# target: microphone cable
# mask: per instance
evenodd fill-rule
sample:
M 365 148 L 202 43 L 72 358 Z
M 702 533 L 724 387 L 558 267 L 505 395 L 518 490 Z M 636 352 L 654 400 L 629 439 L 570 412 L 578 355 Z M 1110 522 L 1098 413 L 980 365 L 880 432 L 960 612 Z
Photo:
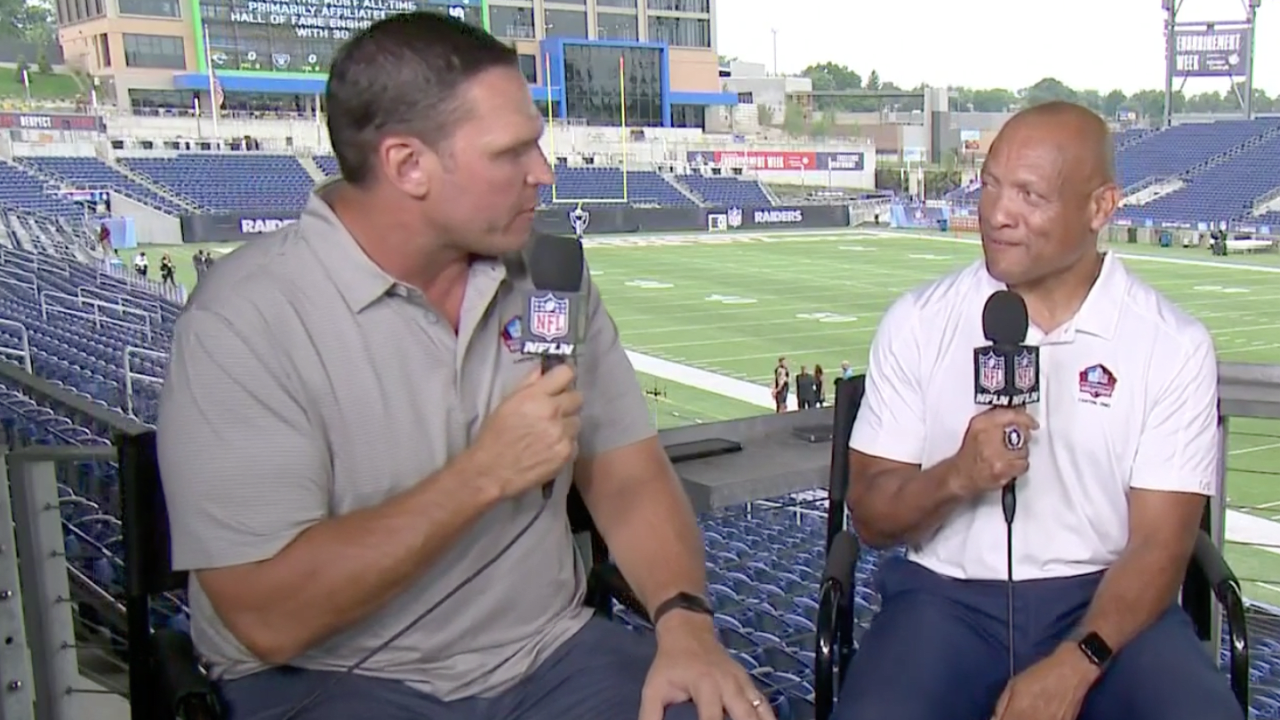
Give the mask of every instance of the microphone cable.
M 409 632 L 503 558 L 529 531 L 545 512 L 549 505 L 550 493 L 544 492 L 538 509 L 534 515 L 509 541 L 484 563 L 401 628 L 354 663 L 349 666 L 329 682 L 316 690 L 287 712 L 280 720 L 294 720 L 306 709 L 371 660 Z M 554 479 L 548 485 L 554 485 Z
M 1002 488 L 1002 507 L 1006 526 L 1007 614 L 1007 622 L 1009 661 L 1009 676 L 1011 680 L 1016 674 L 1016 658 L 1014 642 L 1014 557 L 1013 546 L 1014 528 L 1013 523 L 1016 510 L 1016 498 L 1015 479 Z

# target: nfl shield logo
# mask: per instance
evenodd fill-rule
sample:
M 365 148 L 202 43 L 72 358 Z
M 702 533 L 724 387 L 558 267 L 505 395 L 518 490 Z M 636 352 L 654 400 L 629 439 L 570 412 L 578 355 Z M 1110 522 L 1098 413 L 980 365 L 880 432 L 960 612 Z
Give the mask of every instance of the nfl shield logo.
M 986 391 L 994 393 L 1002 390 L 1005 386 L 1005 362 L 1003 357 L 991 351 L 982 354 L 979 359 L 981 372 L 979 378 L 979 383 Z
M 1025 392 L 1035 387 L 1037 376 L 1037 357 L 1028 350 L 1022 350 L 1015 358 L 1015 371 L 1014 384 L 1017 389 Z
M 741 208 L 736 207 L 728 208 L 727 215 L 727 222 L 729 227 L 736 228 L 741 227 L 743 220 L 743 212 Z
M 542 296 L 534 297 L 530 299 L 529 329 L 535 335 L 545 340 L 550 341 L 565 337 L 568 333 L 569 307 L 569 301 L 548 294 Z

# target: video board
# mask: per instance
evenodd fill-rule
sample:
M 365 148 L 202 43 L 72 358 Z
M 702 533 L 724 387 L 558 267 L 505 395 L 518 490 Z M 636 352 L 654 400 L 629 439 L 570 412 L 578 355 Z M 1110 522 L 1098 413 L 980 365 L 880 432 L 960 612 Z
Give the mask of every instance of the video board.
M 1189 30 L 1179 29 L 1175 31 L 1175 52 L 1174 77 L 1234 77 L 1243 80 L 1248 72 L 1249 44 L 1250 37 L 1248 29 L 1244 27 L 1228 28 L 1210 28 L 1203 30 Z
M 206 29 L 209 43 L 208 59 L 215 71 L 304 74 L 327 73 L 336 50 L 353 34 L 390 15 L 425 10 L 446 13 L 476 27 L 487 28 L 487 0 L 194 0 L 198 25 L 195 36 L 198 44 L 201 70 L 207 71 L 203 42 Z

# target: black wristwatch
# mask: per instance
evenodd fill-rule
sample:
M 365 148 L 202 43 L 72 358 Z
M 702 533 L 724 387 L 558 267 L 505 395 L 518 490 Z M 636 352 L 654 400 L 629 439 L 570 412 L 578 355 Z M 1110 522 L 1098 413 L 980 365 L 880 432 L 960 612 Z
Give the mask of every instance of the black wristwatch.
M 708 601 L 703 597 L 687 592 L 679 592 L 661 603 L 655 608 L 650 619 L 652 624 L 656 627 L 661 618 L 670 612 L 676 610 L 683 610 L 702 614 L 710 617 L 714 615 L 714 611 Z
M 1096 632 L 1091 631 L 1083 635 L 1077 643 L 1079 649 L 1092 664 L 1100 669 L 1104 669 L 1113 656 L 1113 651 L 1110 645 Z

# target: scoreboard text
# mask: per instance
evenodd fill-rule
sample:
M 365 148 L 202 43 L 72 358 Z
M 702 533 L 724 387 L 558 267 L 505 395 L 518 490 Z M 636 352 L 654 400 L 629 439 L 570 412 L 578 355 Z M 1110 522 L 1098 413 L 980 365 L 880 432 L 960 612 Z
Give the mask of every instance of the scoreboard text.
M 200 0 L 200 15 L 210 39 L 209 57 L 215 70 L 231 70 L 261 72 L 325 73 L 338 47 L 355 33 L 390 15 L 425 10 L 445 13 L 476 27 L 485 27 L 485 0 Z

